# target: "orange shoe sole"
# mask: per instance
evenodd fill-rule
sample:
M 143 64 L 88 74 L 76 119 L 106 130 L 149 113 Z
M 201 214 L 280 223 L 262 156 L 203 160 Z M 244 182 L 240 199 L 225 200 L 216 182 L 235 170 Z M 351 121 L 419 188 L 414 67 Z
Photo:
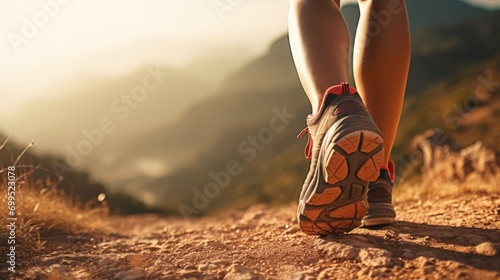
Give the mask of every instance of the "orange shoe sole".
M 347 134 L 334 143 L 324 147 L 325 151 L 318 160 L 319 168 L 314 188 L 308 198 L 300 202 L 298 214 L 300 227 L 303 232 L 310 235 L 321 235 L 338 234 L 350 231 L 355 228 L 360 226 L 361 222 L 367 211 L 368 206 L 366 198 L 368 183 L 376 180 L 379 176 L 379 171 L 384 159 L 383 138 L 377 133 L 365 130 L 361 130 Z

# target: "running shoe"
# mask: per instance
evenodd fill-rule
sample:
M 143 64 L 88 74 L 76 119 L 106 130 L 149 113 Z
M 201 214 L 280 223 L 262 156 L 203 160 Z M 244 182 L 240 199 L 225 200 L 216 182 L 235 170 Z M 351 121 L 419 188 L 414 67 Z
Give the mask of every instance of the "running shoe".
M 368 187 L 367 202 L 368 200 L 368 209 L 366 214 L 362 221 L 362 225 L 366 227 L 386 225 L 395 223 L 396 213 L 392 204 L 392 192 L 395 175 L 395 163 L 390 159 L 388 166 L 384 166 L 381 168 L 379 178 L 375 181 L 370 183 Z
M 308 116 L 306 120 L 307 126 L 298 136 L 299 139 L 303 134 L 308 133 L 308 140 L 305 150 L 306 158 L 311 159 L 310 169 L 300 195 L 297 213 L 299 226 L 304 233 L 311 235 L 327 235 L 347 232 L 361 225 L 361 221 L 367 211 L 367 197 L 368 183 L 376 180 L 379 176 L 379 171 L 384 159 L 383 139 L 379 130 L 354 87 L 350 87 L 346 82 L 328 89 L 323 98 L 322 107 L 317 114 Z

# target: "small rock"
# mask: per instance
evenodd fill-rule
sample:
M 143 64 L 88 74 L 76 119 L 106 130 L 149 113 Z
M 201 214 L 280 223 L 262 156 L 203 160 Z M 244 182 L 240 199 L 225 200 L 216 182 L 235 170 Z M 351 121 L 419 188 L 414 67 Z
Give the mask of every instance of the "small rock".
M 490 242 L 485 242 L 480 244 L 475 247 L 476 253 L 487 256 L 496 256 L 498 253 L 498 251 L 494 244 Z
M 303 272 L 296 272 L 290 275 L 285 275 L 287 276 L 281 279 L 298 280 L 304 280 L 306 278 L 306 274 Z
M 110 264 L 114 262 L 108 257 L 106 257 L 102 259 L 97 263 L 99 264 L 97 264 L 99 268 L 102 267 L 110 265 Z
M 422 258 L 427 259 L 435 258 L 436 257 L 434 252 L 430 251 L 422 251 L 420 252 L 419 253 L 419 254 Z
M 455 275 L 455 279 L 466 279 L 470 278 L 467 276 L 469 276 L 466 271 L 458 271 Z
M 111 275 L 115 275 L 120 272 L 124 269 L 116 267 L 118 268 L 107 268 L 96 271 L 101 274 Z
M 210 265 L 211 264 L 222 266 L 227 266 L 231 263 L 229 261 L 225 260 L 213 260 L 215 261 L 210 261 Z
M 245 223 L 257 220 L 263 217 L 264 216 L 264 212 L 262 211 L 249 211 L 242 217 L 241 222 L 244 223 Z
M 433 271 L 434 273 L 435 267 L 436 266 L 430 265 L 426 265 L 428 266 L 424 266 L 422 269 L 423 274 L 431 274 Z
M 283 233 L 288 234 L 294 234 L 298 232 L 299 232 L 300 229 L 296 226 L 293 226 L 289 228 Z
M 118 280 L 122 280 L 124 277 L 126 273 L 126 271 L 121 271 L 117 273 L 114 277 L 114 279 Z
M 412 251 L 407 249 L 403 249 L 402 252 L 401 257 L 407 259 L 413 259 L 415 256 Z
M 128 271 L 124 274 L 123 280 L 135 280 L 144 279 L 146 278 L 146 274 L 143 269 L 135 268 Z
M 416 260 L 423 274 L 428 274 L 432 273 L 435 269 L 435 260 L 421 256 L 416 259 Z
M 61 273 L 67 272 L 69 271 L 69 267 L 65 265 L 57 264 L 52 264 L 54 265 L 50 265 L 49 269 L 52 271 L 55 271 Z
M 230 271 L 225 275 L 224 280 L 255 280 L 260 279 L 260 275 L 254 272 L 249 268 L 243 266 L 237 265 L 232 265 L 228 270 Z
M 208 264 L 202 264 L 198 265 L 198 270 L 200 271 L 204 271 L 208 270 L 209 266 Z
M 325 252 L 327 257 L 329 257 L 347 260 L 352 260 L 357 259 L 359 252 L 359 248 L 354 246 L 348 245 L 330 241 L 326 239 L 317 239 L 314 244 L 320 250 Z
M 188 265 L 184 267 L 184 270 L 196 270 L 197 268 L 197 266 L 193 265 Z
M 226 250 L 230 248 L 225 244 L 219 241 L 215 240 L 206 240 L 208 241 L 203 241 L 198 244 L 201 246 L 206 247 L 210 247 L 216 249 Z
M 157 278 L 155 279 L 160 280 L 175 280 L 178 278 L 173 274 L 169 274 L 161 276 L 160 276 Z
M 392 253 L 386 250 L 374 248 L 364 248 L 359 251 L 359 256 L 362 262 L 367 265 L 373 267 L 386 267 L 392 264 Z
M 338 272 L 342 272 L 338 269 L 340 268 L 328 268 L 320 272 L 317 278 L 319 280 L 325 280 L 332 279 L 341 274 Z
M 196 270 L 182 270 L 179 272 L 182 278 L 197 278 L 202 274 Z
M 369 271 L 368 276 L 369 279 L 379 278 L 383 277 L 386 273 L 384 272 L 386 271 L 379 268 L 374 268 Z
M 390 239 L 395 239 L 399 237 L 399 233 L 396 232 L 392 230 L 388 230 L 385 232 L 385 236 Z

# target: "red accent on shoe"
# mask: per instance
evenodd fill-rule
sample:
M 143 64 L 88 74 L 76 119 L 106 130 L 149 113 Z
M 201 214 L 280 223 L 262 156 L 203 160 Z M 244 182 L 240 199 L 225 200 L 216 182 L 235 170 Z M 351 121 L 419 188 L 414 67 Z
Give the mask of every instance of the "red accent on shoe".
M 336 85 L 331 87 L 326 90 L 326 93 L 323 99 L 324 102 L 324 100 L 326 95 L 329 94 L 339 95 L 342 94 L 354 94 L 358 91 L 353 87 L 349 86 L 349 84 L 347 83 L 341 83 L 340 85 Z
M 383 169 L 387 171 L 390 177 L 391 182 L 394 183 L 395 177 L 395 173 L 396 169 L 394 161 L 391 159 L 389 159 L 389 161 L 388 165 L 385 165 L 381 166 L 381 169 Z
M 308 133 L 308 139 L 304 152 L 306 159 L 310 159 L 312 156 L 312 148 L 313 144 L 312 142 L 312 138 L 309 132 L 309 130 L 310 129 L 306 128 L 302 130 L 297 137 L 297 139 L 299 139 L 306 133 Z

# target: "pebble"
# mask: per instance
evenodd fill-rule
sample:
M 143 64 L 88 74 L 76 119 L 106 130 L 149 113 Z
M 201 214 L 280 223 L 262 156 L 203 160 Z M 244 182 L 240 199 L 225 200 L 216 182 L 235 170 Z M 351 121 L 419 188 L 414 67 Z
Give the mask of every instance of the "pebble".
M 227 266 L 231 263 L 229 261 L 225 260 L 213 260 L 215 261 L 211 261 L 210 264 L 218 265 L 223 266 Z
M 291 227 L 284 232 L 286 234 L 294 234 L 300 231 L 300 229 L 296 226 L 292 226 L 294 227 Z
M 421 256 L 416 259 L 416 260 L 419 265 L 421 270 L 423 274 L 428 274 L 432 273 L 435 269 L 435 261 L 436 260 L 427 258 L 425 257 Z
M 182 270 L 179 272 L 182 278 L 196 278 L 200 276 L 202 274 L 196 270 Z
M 376 278 L 380 278 L 386 275 L 386 271 L 382 269 L 378 268 L 374 268 L 370 270 L 368 274 L 368 278 L 371 279 Z
M 173 274 L 169 274 L 167 275 L 159 276 L 159 277 L 155 279 L 159 280 L 174 280 L 178 279 L 177 276 L 176 276 Z
M 413 259 L 415 257 L 414 253 L 410 250 L 406 249 L 403 249 L 402 252 L 401 257 L 407 259 Z
M 119 280 L 123 280 L 124 277 L 126 273 L 126 271 L 121 271 L 117 273 L 114 277 L 114 279 Z
M 375 248 L 364 248 L 359 251 L 359 256 L 363 264 L 367 265 L 371 267 L 387 267 L 391 265 L 392 263 L 392 253 L 386 250 Z
M 184 267 L 184 270 L 196 270 L 197 268 L 197 266 L 193 265 L 188 265 Z
M 328 268 L 320 272 L 317 278 L 319 280 L 324 280 L 333 279 L 341 273 L 341 270 L 338 268 L 331 267 L 333 268 Z
M 102 259 L 97 263 L 98 267 L 102 267 L 110 265 L 110 264 L 114 262 L 108 257 L 106 257 Z
M 296 272 L 290 275 L 285 275 L 287 276 L 282 278 L 282 279 L 297 280 L 304 280 L 306 276 L 307 275 L 303 272 Z
M 317 247 L 321 250 L 325 252 L 328 257 L 330 257 L 338 259 L 353 260 L 357 259 L 357 258 L 359 254 L 359 248 L 350 245 L 346 245 L 338 243 L 332 242 L 322 241 L 318 241 L 320 242 L 316 243 Z
M 68 272 L 70 270 L 68 266 L 64 265 L 56 264 L 52 264 L 54 265 L 50 265 L 49 269 L 52 271 L 56 271 L 60 273 Z
M 219 241 L 213 240 L 209 240 L 207 241 L 203 241 L 199 243 L 199 246 L 210 247 L 217 249 L 224 250 L 226 250 L 230 248 L 225 244 Z
M 124 274 L 124 276 L 123 280 L 135 280 L 144 279 L 146 278 L 146 274 L 143 269 L 135 268 L 128 271 Z
M 208 270 L 209 266 L 208 264 L 202 264 L 198 265 L 198 270 L 200 271 L 204 271 Z
M 469 244 L 473 245 L 477 245 L 485 242 L 485 239 L 482 237 L 477 235 L 471 234 L 467 235 L 466 234 L 465 238 L 468 239 Z
M 255 273 L 249 268 L 239 265 L 232 265 L 228 270 L 229 272 L 225 275 L 224 280 L 256 280 L 261 278 L 259 274 Z
M 422 270 L 423 274 L 432 274 L 430 273 L 434 272 L 435 268 L 435 266 L 431 265 L 427 265 L 423 267 L 422 266 Z
M 498 253 L 498 251 L 494 244 L 490 242 L 485 242 L 480 244 L 475 247 L 476 253 L 487 256 L 491 256 L 492 257 L 497 255 Z

